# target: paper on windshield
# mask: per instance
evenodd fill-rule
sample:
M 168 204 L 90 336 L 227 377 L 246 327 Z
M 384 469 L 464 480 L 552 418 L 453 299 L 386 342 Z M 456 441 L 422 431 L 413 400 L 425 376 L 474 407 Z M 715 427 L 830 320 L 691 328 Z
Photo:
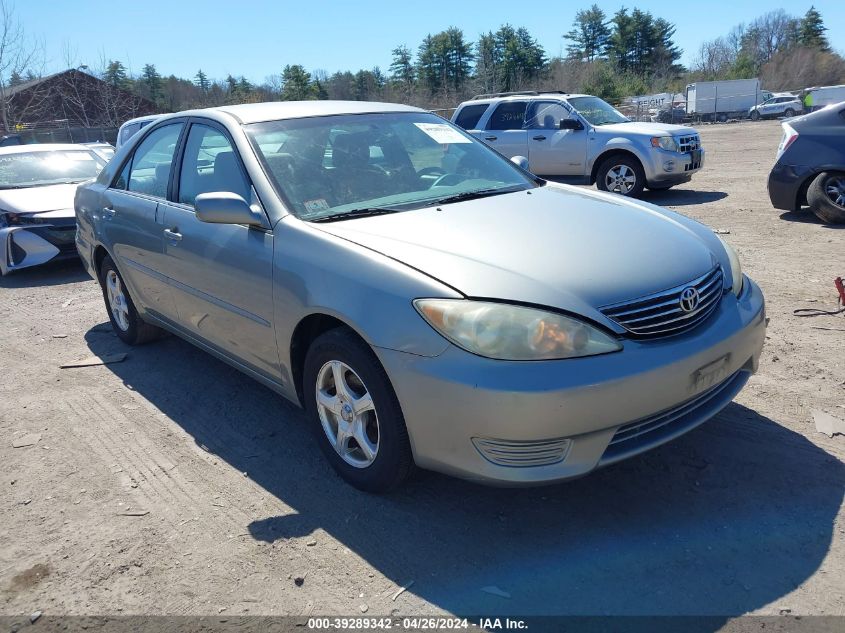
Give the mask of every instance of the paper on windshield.
M 427 123 L 415 123 L 416 126 L 438 143 L 442 144 L 457 143 L 471 143 L 472 141 L 447 124 Z

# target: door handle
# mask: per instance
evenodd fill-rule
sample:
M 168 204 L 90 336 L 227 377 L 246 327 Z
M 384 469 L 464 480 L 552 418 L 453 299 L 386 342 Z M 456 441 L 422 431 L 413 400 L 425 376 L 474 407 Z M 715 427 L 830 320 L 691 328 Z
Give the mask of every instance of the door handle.
M 533 140 L 540 141 L 546 140 L 546 136 L 542 135 L 537 135 L 532 137 Z
M 116 210 L 110 207 L 106 207 L 102 209 L 103 216 L 105 219 L 109 219 L 113 218 L 116 212 Z
M 489 141 L 493 141 L 497 140 L 497 137 L 495 136 L 487 136 L 486 135 L 485 140 Z
M 175 230 L 169 229 L 164 229 L 164 235 L 169 239 L 175 241 L 180 241 L 183 235 Z

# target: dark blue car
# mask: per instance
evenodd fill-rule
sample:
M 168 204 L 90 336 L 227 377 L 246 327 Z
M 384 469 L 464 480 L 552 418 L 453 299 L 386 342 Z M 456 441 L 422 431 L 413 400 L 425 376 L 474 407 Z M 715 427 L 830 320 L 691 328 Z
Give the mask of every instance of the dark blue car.
M 798 210 L 807 204 L 821 220 L 830 223 L 845 223 L 845 101 L 804 116 L 788 120 L 782 123 L 784 134 L 779 147 L 776 162 L 769 175 L 768 188 L 770 198 L 775 209 Z

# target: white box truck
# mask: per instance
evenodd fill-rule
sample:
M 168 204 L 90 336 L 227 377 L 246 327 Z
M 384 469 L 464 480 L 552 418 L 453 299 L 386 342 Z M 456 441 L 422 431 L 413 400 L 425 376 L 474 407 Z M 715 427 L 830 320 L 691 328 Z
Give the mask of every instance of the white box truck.
M 839 103 L 845 101 L 845 85 L 838 85 L 836 86 L 815 87 L 807 88 L 805 91 L 804 103 L 807 110 L 816 110 L 832 104 Z
M 746 118 L 750 108 L 761 103 L 771 97 L 771 93 L 761 89 L 759 79 L 749 79 L 729 80 L 691 83 L 686 88 L 687 114 L 695 119 L 705 121 L 726 121 L 731 118 Z

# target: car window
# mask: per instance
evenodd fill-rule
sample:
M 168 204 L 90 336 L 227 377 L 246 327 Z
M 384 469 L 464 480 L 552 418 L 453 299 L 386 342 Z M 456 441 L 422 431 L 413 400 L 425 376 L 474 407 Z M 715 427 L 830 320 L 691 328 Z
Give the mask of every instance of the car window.
M 461 109 L 456 118 L 455 124 L 465 129 L 475 129 L 481 117 L 488 108 L 488 104 L 477 104 L 473 105 L 468 105 Z
M 121 132 L 121 137 L 120 142 L 124 143 L 136 133 L 140 130 L 140 124 L 136 123 L 125 126 Z
M 526 123 L 526 127 L 530 129 L 543 129 L 552 130 L 559 129 L 561 120 L 566 119 L 570 117 L 569 111 L 561 104 L 557 102 L 533 102 L 529 108 Z
M 196 196 L 203 193 L 216 192 L 226 192 L 235 193 L 250 201 L 250 187 L 244 175 L 237 155 L 229 140 L 221 131 L 205 125 L 193 124 L 190 129 L 186 143 L 179 184 L 179 202 L 194 205 Z
M 267 174 L 290 210 L 299 217 L 307 220 L 373 208 L 410 209 L 433 205 L 442 198 L 460 194 L 530 188 L 537 185 L 507 159 L 440 117 L 422 112 L 390 113 L 323 116 L 249 124 L 244 128 Z
M 527 102 L 521 101 L 502 102 L 497 106 L 488 123 L 487 129 L 494 130 L 515 130 L 522 129 L 524 122 Z
M 166 195 L 176 146 L 183 127 L 183 123 L 178 123 L 164 126 L 154 130 L 139 144 L 134 153 L 128 171 L 124 168 L 112 187 L 164 198 Z

